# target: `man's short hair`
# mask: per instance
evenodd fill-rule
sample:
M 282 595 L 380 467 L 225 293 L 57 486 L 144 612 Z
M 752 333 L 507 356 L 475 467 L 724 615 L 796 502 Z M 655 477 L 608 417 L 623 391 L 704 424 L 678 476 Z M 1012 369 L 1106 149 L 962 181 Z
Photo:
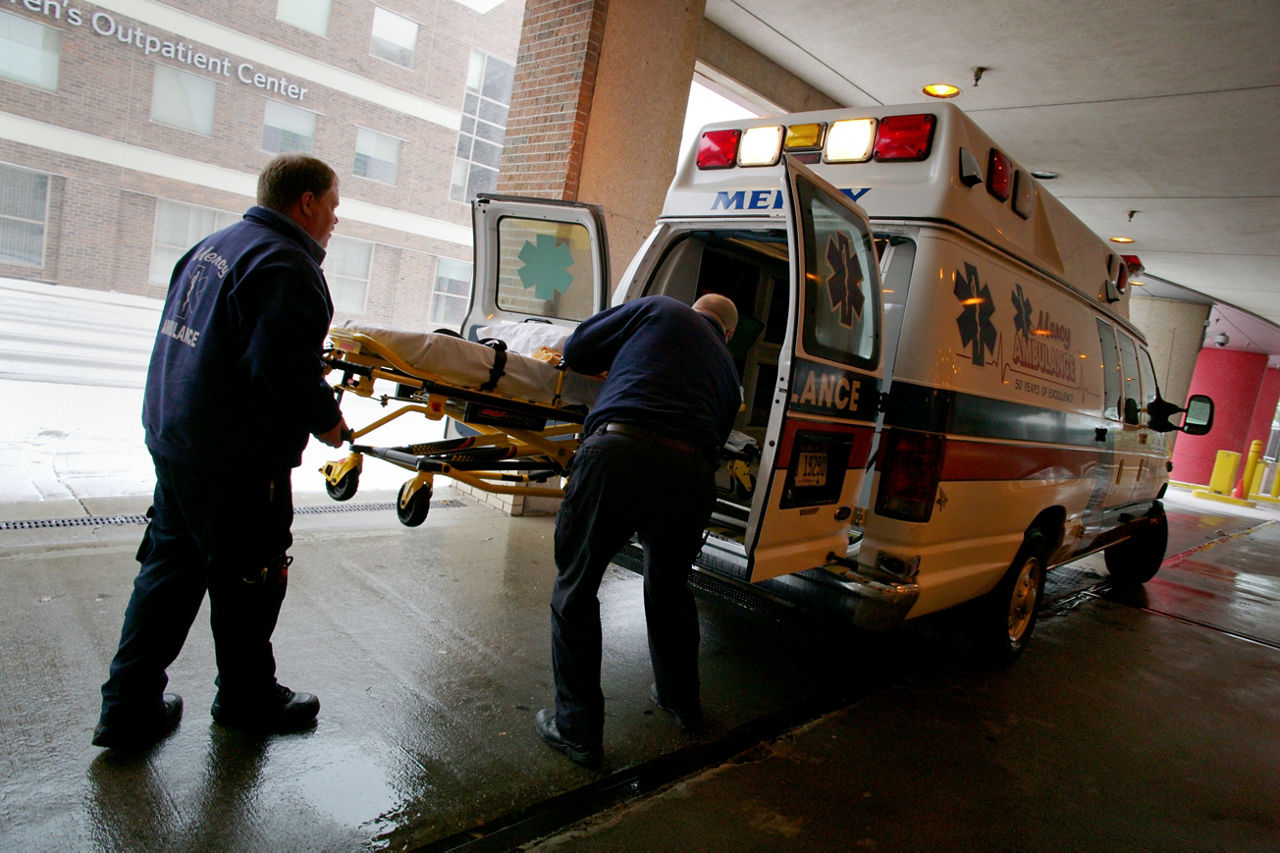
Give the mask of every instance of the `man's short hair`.
M 337 181 L 336 173 L 325 162 L 306 154 L 293 152 L 279 155 L 271 160 L 263 169 L 258 179 L 257 201 L 258 205 L 282 212 L 287 210 L 307 192 L 322 197 Z

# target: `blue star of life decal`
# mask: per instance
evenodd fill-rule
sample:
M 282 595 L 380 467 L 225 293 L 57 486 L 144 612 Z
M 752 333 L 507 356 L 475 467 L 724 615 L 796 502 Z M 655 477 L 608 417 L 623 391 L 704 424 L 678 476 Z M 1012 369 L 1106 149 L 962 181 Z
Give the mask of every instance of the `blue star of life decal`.
M 1024 293 L 1021 284 L 1015 284 L 1016 289 L 1012 294 L 1012 300 L 1014 308 L 1014 318 L 1015 330 L 1025 338 L 1029 338 L 1033 332 L 1032 311 L 1031 303 Z
M 848 234 L 839 231 L 832 234 L 828 240 L 825 258 L 833 271 L 827 281 L 832 311 L 839 314 L 839 324 L 851 330 L 861 317 L 866 297 L 862 291 L 863 274 L 859 263 L 853 252 Z
M 572 277 L 567 270 L 575 261 L 567 243 L 547 234 L 538 234 L 535 242 L 526 241 L 517 255 L 524 265 L 517 271 L 524 289 L 533 289 L 537 299 L 552 300 L 557 294 L 566 292 L 572 283 Z
M 971 355 L 973 364 L 980 367 L 985 363 L 984 353 L 989 350 L 994 353 L 998 333 L 991 320 L 995 308 L 989 286 L 980 283 L 976 267 L 966 263 L 964 274 L 957 270 L 955 276 L 954 294 L 965 308 L 957 318 L 957 322 L 963 345 L 972 349 Z

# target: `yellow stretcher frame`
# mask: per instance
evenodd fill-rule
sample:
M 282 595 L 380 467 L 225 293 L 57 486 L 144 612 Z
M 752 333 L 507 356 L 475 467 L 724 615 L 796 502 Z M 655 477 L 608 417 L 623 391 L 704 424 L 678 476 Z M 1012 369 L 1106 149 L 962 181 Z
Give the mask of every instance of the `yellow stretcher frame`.
M 349 433 L 351 453 L 344 459 L 326 463 L 321 469 L 329 495 L 339 501 L 353 497 L 366 454 L 416 473 L 400 488 L 396 515 L 406 526 L 416 526 L 425 520 L 435 476 L 445 476 L 488 493 L 545 497 L 563 497 L 563 488 L 544 484 L 551 478 L 564 476 L 579 445 L 584 412 L 560 406 L 565 373 L 559 373 L 552 403 L 537 402 L 451 383 L 446 377 L 411 366 L 380 341 L 360 332 L 334 328 L 328 333 L 333 345 L 321 355 L 330 372 L 341 372 L 342 380 L 333 387 L 340 398 L 345 393 L 402 404 L 384 416 Z M 478 435 L 398 447 L 379 447 L 357 444 L 357 440 L 404 416 L 418 413 L 433 421 L 448 419 L 473 431 Z M 397 395 L 375 393 L 377 379 L 396 383 Z

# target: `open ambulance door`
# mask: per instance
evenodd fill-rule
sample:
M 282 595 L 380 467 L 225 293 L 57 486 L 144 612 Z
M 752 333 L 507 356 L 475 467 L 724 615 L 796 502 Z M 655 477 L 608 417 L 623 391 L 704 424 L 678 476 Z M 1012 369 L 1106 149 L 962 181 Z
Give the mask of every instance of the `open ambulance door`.
M 843 193 L 788 157 L 786 186 L 791 272 L 791 309 L 787 334 L 779 356 L 778 373 L 745 540 L 751 582 L 828 564 L 847 554 L 857 498 L 868 465 L 877 414 L 881 381 L 882 310 L 879 272 L 867 215 Z
M 462 327 L 462 336 L 473 340 L 485 336 L 477 330 L 499 322 L 534 322 L 561 325 L 570 333 L 579 322 L 607 307 L 610 282 L 606 233 L 602 209 L 595 205 L 480 193 L 473 202 L 474 273 L 470 304 Z

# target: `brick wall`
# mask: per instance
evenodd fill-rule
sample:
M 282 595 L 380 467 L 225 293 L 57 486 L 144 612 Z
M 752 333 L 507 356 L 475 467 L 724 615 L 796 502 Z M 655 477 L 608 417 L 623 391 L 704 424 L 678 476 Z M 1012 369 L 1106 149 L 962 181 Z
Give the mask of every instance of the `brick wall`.
M 607 0 L 527 0 L 498 188 L 501 192 L 576 201 L 584 146 L 608 4 Z

